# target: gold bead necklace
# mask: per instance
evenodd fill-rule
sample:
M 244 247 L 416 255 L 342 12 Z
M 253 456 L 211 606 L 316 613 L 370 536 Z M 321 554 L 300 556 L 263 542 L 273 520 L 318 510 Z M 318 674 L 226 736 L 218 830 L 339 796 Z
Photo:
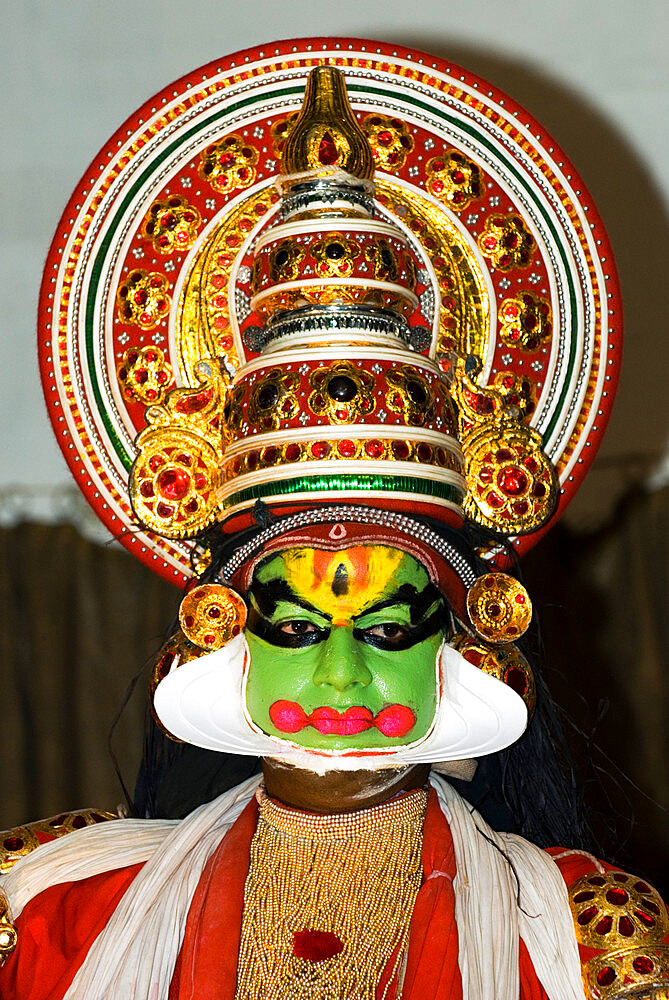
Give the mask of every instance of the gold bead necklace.
M 251 847 L 251 863 L 246 882 L 238 968 L 236 1000 L 375 1000 L 376 988 L 393 953 L 397 954 L 385 994 L 403 957 L 412 912 L 422 876 L 421 852 L 427 793 L 419 790 L 366 810 L 329 815 L 311 814 L 287 808 L 259 791 L 259 823 Z

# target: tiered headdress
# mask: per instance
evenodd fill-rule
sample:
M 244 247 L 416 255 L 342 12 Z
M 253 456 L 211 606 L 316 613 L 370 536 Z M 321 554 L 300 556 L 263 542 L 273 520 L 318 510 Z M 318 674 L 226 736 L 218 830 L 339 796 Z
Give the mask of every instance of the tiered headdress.
M 560 513 L 591 460 L 605 424 L 615 384 L 620 310 L 608 243 L 589 198 L 563 155 L 527 115 L 483 82 L 427 56 L 417 57 L 381 45 L 330 40 L 281 44 L 212 64 L 149 102 L 111 141 L 66 210 L 51 251 L 43 287 L 41 339 L 45 389 L 57 435 L 79 483 L 107 525 L 131 551 L 177 583 L 190 574 L 191 539 L 215 523 L 230 537 L 253 526 L 259 499 L 274 518 L 231 554 L 220 575 L 244 592 L 257 559 L 277 548 L 299 543 L 331 547 L 385 540 L 419 557 L 463 621 L 483 638 L 509 642 L 522 631 L 524 594 L 480 581 L 460 537 L 463 515 L 508 536 L 520 551 Z

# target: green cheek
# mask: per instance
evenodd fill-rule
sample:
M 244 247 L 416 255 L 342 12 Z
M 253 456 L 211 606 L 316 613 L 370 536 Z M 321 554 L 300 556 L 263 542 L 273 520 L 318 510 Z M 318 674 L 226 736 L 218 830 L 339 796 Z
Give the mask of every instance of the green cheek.
M 275 646 L 247 632 L 251 656 L 246 695 L 247 708 L 253 722 L 266 733 L 312 748 L 342 750 L 359 747 L 385 747 L 412 742 L 427 734 L 433 721 L 437 703 L 436 660 L 442 639 L 441 632 L 404 651 L 384 651 L 353 638 L 351 630 L 345 627 L 335 627 L 327 640 L 299 649 L 287 649 Z M 309 725 L 293 733 L 278 730 L 270 718 L 270 707 L 278 701 L 296 703 L 308 715 L 317 708 L 327 706 L 341 713 L 354 706 L 368 709 L 374 716 L 390 705 L 401 705 L 411 709 L 415 716 L 415 724 L 404 737 L 396 738 L 386 736 L 374 727 L 353 735 L 326 735 Z

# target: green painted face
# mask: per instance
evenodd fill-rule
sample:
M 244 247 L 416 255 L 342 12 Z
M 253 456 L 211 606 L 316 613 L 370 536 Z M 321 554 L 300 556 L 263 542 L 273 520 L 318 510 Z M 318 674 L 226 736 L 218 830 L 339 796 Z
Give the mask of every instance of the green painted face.
M 249 594 L 249 617 L 246 632 L 251 654 L 246 696 L 250 718 L 265 732 L 314 749 L 344 750 L 359 747 L 385 747 L 412 742 L 427 733 L 435 715 L 437 695 L 435 661 L 443 637 L 444 602 L 421 564 L 400 550 L 380 545 L 365 545 L 334 552 L 305 548 L 289 549 L 270 558 L 256 569 Z

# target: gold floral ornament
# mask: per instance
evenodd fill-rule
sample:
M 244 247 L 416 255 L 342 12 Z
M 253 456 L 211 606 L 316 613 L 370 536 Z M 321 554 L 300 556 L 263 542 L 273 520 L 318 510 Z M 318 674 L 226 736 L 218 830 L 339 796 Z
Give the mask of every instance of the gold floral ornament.
M 530 716 L 536 706 L 536 688 L 532 669 L 526 658 L 514 644 L 509 642 L 495 645 L 491 645 L 480 639 L 476 639 L 464 632 L 460 632 L 450 641 L 450 645 L 466 659 L 484 672 L 503 682 L 518 694 L 525 702 Z
M 164 200 L 157 200 L 151 205 L 142 229 L 142 235 L 151 240 L 154 250 L 160 254 L 167 255 L 179 250 L 185 251 L 191 248 L 194 243 L 202 221 L 199 211 L 182 196 L 176 195 Z
M 455 363 L 452 393 L 458 408 L 459 435 L 466 462 L 467 495 L 463 507 L 466 514 L 479 523 L 508 534 L 521 534 L 537 530 L 552 516 L 557 502 L 558 484 L 555 469 L 543 450 L 541 437 L 534 429 L 522 423 L 518 409 L 505 400 L 503 387 L 480 387 L 475 380 L 481 368 L 481 360 L 470 356 L 466 359 L 458 358 Z
M 207 363 L 201 363 L 198 372 L 203 384 L 196 389 L 174 389 L 168 395 L 164 404 L 148 407 L 146 411 L 147 426 L 136 439 L 138 455 L 131 469 L 129 491 L 132 508 L 140 522 L 148 528 L 167 538 L 185 538 L 196 534 L 215 518 L 218 509 L 216 497 L 223 451 L 223 443 L 220 414 L 229 391 L 227 378 Z
M 536 407 L 536 383 L 525 375 L 519 375 L 510 371 L 497 372 L 493 385 L 501 393 L 507 413 L 512 408 L 518 419 L 524 420 L 532 414 Z
M 203 584 L 190 591 L 184 598 L 180 606 L 179 617 L 182 630 L 188 640 L 203 649 L 209 651 L 220 649 L 240 633 L 246 622 L 247 612 L 245 602 L 233 589 L 217 584 Z
M 528 630 L 532 616 L 532 603 L 526 590 L 521 583 L 511 576 L 501 573 L 488 573 L 478 578 L 468 591 L 466 602 L 470 621 L 477 634 L 486 641 L 494 643 L 509 643 L 521 637 Z
M 478 236 L 478 243 L 483 255 L 491 260 L 494 267 L 504 272 L 529 267 L 536 245 L 520 216 L 513 214 L 509 215 L 495 215 L 487 218 L 483 232 Z
M 578 943 L 590 948 L 604 950 L 585 964 L 583 975 L 587 995 L 595 1000 L 612 1000 L 616 997 L 663 998 L 669 994 L 669 948 L 661 942 L 669 931 L 669 916 L 660 895 L 644 880 L 621 871 L 592 872 L 577 880 L 569 889 L 569 897 Z
M 314 269 L 316 276 L 324 278 L 333 277 L 347 277 L 351 275 L 354 266 L 353 262 L 361 254 L 361 248 L 358 242 L 347 238 L 339 233 L 332 233 L 311 245 L 310 250 L 316 262 Z
M 343 74 L 334 67 L 318 66 L 310 74 L 307 80 L 302 108 L 291 127 L 283 148 L 282 173 L 286 175 L 315 171 L 329 174 L 332 167 L 337 167 L 358 178 L 372 179 L 374 171 L 374 159 L 366 136 L 357 121 L 349 103 Z
M 125 351 L 121 362 L 117 367 L 117 377 L 125 397 L 129 401 L 148 405 L 161 402 L 173 381 L 172 369 L 165 359 L 163 351 L 159 347 L 146 346 L 140 348 L 134 347 Z
M 278 159 L 282 159 L 284 147 L 287 139 L 300 113 L 296 111 L 289 116 L 278 120 L 273 124 L 270 130 L 272 141 L 274 154 Z
M 397 254 L 386 240 L 381 237 L 376 236 L 371 244 L 365 248 L 365 258 L 372 263 L 374 268 L 374 279 L 379 280 L 393 282 L 398 280 L 399 271 Z M 409 286 L 412 291 L 415 287 L 415 269 L 411 267 L 409 273 Z M 412 259 L 407 257 L 406 259 L 413 265 Z
M 388 370 L 385 375 L 388 388 L 385 399 L 386 404 L 391 411 L 402 415 L 406 424 L 412 426 L 422 426 L 427 422 L 433 421 L 436 417 L 436 404 L 434 391 L 427 381 L 411 365 L 402 365 L 397 368 Z
M 169 285 L 168 279 L 159 272 L 148 272 L 142 269 L 135 269 L 130 272 L 119 285 L 116 297 L 118 316 L 122 322 L 135 325 L 144 330 L 154 329 L 169 312 L 171 304 L 171 299 L 168 293 Z
M 348 424 L 368 415 L 374 410 L 374 395 L 375 381 L 373 376 L 347 361 L 341 361 L 317 369 L 311 373 L 309 380 L 312 391 L 308 399 L 308 405 L 316 416 L 325 416 L 331 424 Z
M 273 282 L 294 281 L 301 275 L 299 266 L 305 255 L 305 249 L 290 239 L 285 239 L 270 251 L 269 272 L 270 278 Z M 253 263 L 255 269 L 253 278 L 254 288 L 257 284 L 258 278 L 257 270 L 261 263 L 260 259 Z
M 551 339 L 553 329 L 551 307 L 548 301 L 529 292 L 523 292 L 517 296 L 504 300 L 499 309 L 500 329 L 500 338 L 506 346 L 517 348 L 525 353 L 533 353 Z
M 454 149 L 449 149 L 443 155 L 431 158 L 426 165 L 426 183 L 428 191 L 435 197 L 450 208 L 458 212 L 462 211 L 474 201 L 482 197 L 485 189 L 482 172 L 476 164 L 462 153 Z
M 238 188 L 247 188 L 255 181 L 258 156 L 257 150 L 246 142 L 242 136 L 234 134 L 228 136 L 209 146 L 201 153 L 201 162 L 198 169 L 199 176 L 220 193 L 226 193 Z
M 379 114 L 366 115 L 362 123 L 363 130 L 366 135 L 373 154 L 377 169 L 388 172 L 397 172 L 403 167 L 409 154 L 414 149 L 414 140 L 406 123 L 397 118 Z
M 294 372 L 284 372 L 278 368 L 272 370 L 260 380 L 254 384 L 250 394 L 248 406 L 248 423 L 256 432 L 266 432 L 278 430 L 282 422 L 290 420 L 299 412 L 300 407 L 296 392 L 300 384 L 300 376 Z

